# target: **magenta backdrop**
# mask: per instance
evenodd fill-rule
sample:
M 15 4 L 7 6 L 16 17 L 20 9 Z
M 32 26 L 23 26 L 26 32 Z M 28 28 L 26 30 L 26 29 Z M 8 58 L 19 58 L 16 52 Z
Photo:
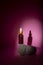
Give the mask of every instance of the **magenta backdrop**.
M 17 37 L 18 39 L 18 32 L 20 27 L 24 28 L 23 29 L 24 40 L 24 44 L 28 45 L 27 44 L 27 40 L 29 31 L 31 28 L 33 40 L 32 45 L 38 48 L 40 50 L 37 50 L 37 53 L 41 52 L 42 38 L 42 19 L 41 14 L 42 16 L 41 10 L 39 4 L 38 6 L 34 4 L 35 5 L 31 7 L 32 4 L 28 5 L 24 7 L 20 8 L 22 7 L 19 8 L 19 6 L 14 9 L 14 8 L 13 4 L 12 7 L 7 6 L 9 7 L 7 9 L 5 6 L 3 7 L 0 17 L 1 15 L 1 22 L 2 20 L 1 25 L 1 42 L 0 40 L 1 44 L 0 42 L 0 48 L 4 51 L 2 52 L 3 54 L 3 58 L 5 54 L 5 58 L 6 56 L 7 58 L 10 57 L 14 57 L 15 53 L 16 54 L 15 50 L 16 52 L 18 42 Z M 7 49 L 7 53 L 6 51 Z M 6 5 L 7 5 L 7 4 L 6 3 Z M 22 6 L 22 5 L 21 4 L 21 6 Z M 5 8 L 4 9 L 4 7 L 5 7 Z M 16 10 L 16 8 L 17 8 L 17 9 Z M 5 53 L 4 52 L 5 50 Z

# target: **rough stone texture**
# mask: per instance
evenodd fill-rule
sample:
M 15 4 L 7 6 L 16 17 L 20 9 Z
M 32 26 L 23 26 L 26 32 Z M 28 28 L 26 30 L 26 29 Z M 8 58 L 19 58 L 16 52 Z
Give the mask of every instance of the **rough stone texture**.
M 36 48 L 31 46 L 27 46 L 23 44 L 19 44 L 18 51 L 19 54 L 22 55 L 30 55 L 35 54 L 36 50 Z

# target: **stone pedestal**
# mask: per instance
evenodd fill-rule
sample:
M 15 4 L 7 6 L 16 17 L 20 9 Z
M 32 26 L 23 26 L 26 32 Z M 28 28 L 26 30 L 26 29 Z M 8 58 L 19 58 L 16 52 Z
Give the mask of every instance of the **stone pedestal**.
M 36 53 L 36 48 L 32 46 L 27 45 L 29 46 L 27 46 L 23 44 L 19 44 L 18 47 L 19 45 L 18 49 L 18 53 L 21 55 L 31 55 Z

